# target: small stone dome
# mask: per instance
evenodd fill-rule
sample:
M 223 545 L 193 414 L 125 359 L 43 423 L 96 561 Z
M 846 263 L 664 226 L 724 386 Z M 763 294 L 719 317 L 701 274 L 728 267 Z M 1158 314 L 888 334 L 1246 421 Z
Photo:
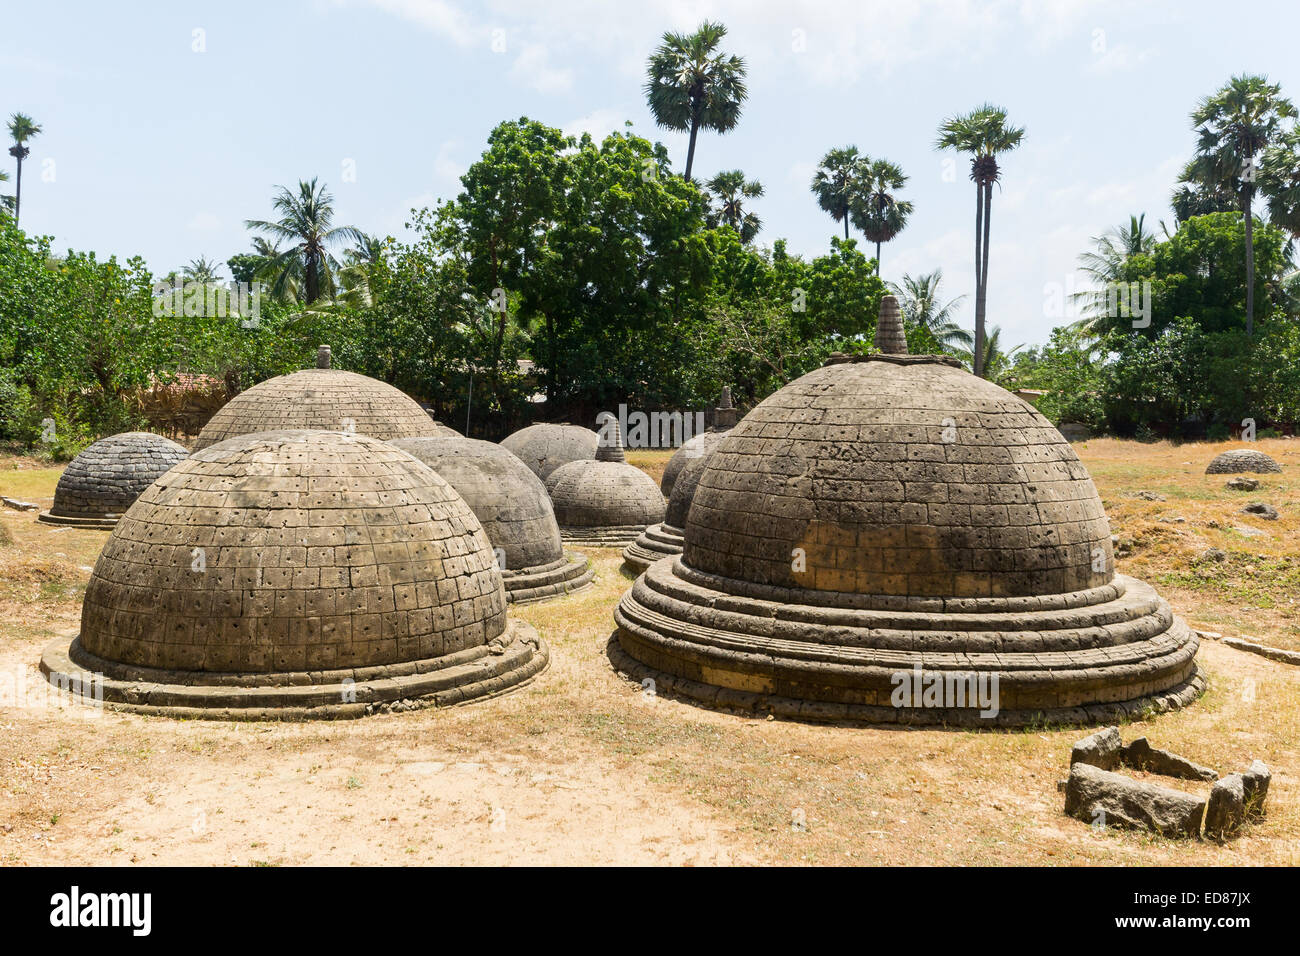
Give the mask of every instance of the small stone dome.
M 647 474 L 626 462 L 617 421 L 612 419 L 604 425 L 595 460 L 569 462 L 552 472 L 546 483 L 565 542 L 595 547 L 625 547 L 650 525 L 662 521 L 665 514 L 665 502 L 658 486 Z
M 1214 458 L 1206 470 L 1206 474 L 1233 474 L 1250 472 L 1255 473 L 1280 473 L 1283 469 L 1275 460 L 1265 453 L 1250 449 L 1234 449 L 1222 453 Z
M 900 327 L 876 332 L 878 346 L 894 350 L 871 356 L 838 356 L 759 403 L 720 444 L 702 471 L 686 523 L 682 556 L 652 563 L 616 608 L 617 637 L 609 653 L 618 670 L 653 679 L 660 690 L 752 712 L 877 722 L 1021 725 L 1040 720 L 1089 723 L 1189 703 L 1205 684 L 1196 662 L 1197 636 L 1148 585 L 1115 573 L 1107 519 L 1089 474 L 1067 442 L 1034 407 L 942 356 L 907 356 L 897 313 L 882 306 L 881 320 Z M 992 689 L 993 705 L 973 707 L 974 683 Z M 910 693 L 925 678 L 925 698 Z
M 562 465 L 575 461 L 594 460 L 599 438 L 591 429 L 568 424 L 550 424 L 542 423 L 528 426 L 513 433 L 501 441 L 501 445 L 514 454 L 528 466 L 541 480 L 546 481 L 555 470 Z
M 110 528 L 152 482 L 190 454 L 184 447 L 162 436 L 144 432 L 128 432 L 105 438 L 87 447 L 70 462 L 58 480 L 52 508 L 38 516 L 39 521 L 83 527 Z
M 552 504 L 543 483 L 512 453 L 497 443 L 459 437 L 398 439 L 390 443 L 429 465 L 460 494 L 479 520 L 496 553 L 502 571 L 508 600 L 514 603 L 542 600 L 586 587 L 595 576 L 588 560 L 578 553 L 565 555 Z
M 701 476 L 717 446 L 716 442 L 706 447 L 704 453 L 687 458 L 676 479 L 663 522 L 649 527 L 623 553 L 625 563 L 635 572 L 645 571 L 653 561 L 683 553 L 684 530 L 692 501 Z
M 737 420 L 737 411 L 733 405 L 730 386 L 724 388 L 718 407 L 714 410 L 714 426 L 710 429 L 692 437 L 683 444 L 670 458 L 661 477 L 660 486 L 665 498 L 671 498 L 675 482 L 679 474 L 688 462 L 712 451 L 720 441 L 734 426 Z
M 384 440 L 427 436 L 435 433 L 438 427 L 419 404 L 391 385 L 363 375 L 331 368 L 328 347 L 322 346 L 316 367 L 269 379 L 237 395 L 214 415 L 202 430 L 195 444 L 196 451 L 235 436 L 283 429 L 318 429 L 334 431 L 350 431 Z
M 476 517 L 452 487 L 427 466 L 392 445 L 362 435 L 310 430 L 290 430 L 236 437 L 197 452 L 151 485 L 121 519 L 100 555 L 85 594 L 80 635 L 48 646 L 41 667 L 51 681 L 63 687 L 102 673 L 104 698 L 111 706 L 154 713 L 236 719 L 358 716 L 403 700 L 442 705 L 499 692 L 530 678 L 546 665 L 547 651 L 529 626 L 506 619 L 506 600 L 494 553 Z

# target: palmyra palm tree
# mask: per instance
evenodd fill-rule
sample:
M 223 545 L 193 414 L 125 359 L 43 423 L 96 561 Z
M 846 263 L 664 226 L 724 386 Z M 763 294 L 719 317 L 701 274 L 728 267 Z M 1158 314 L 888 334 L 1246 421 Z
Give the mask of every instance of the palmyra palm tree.
M 302 288 L 304 304 L 311 305 L 324 295 L 332 298 L 335 290 L 335 273 L 340 266 L 329 248 L 341 242 L 359 242 L 363 234 L 353 226 L 333 226 L 333 196 L 314 178 L 310 182 L 299 181 L 297 195 L 282 186 L 272 205 L 281 215 L 279 222 L 248 220 L 245 225 L 291 244 L 267 262 L 262 276 L 271 281 L 271 294 L 282 298 L 291 285 Z
M 936 269 L 932 272 L 915 277 L 904 273 L 902 284 L 888 283 L 891 292 L 898 298 L 904 319 L 909 324 L 927 329 L 944 348 L 959 351 L 969 351 L 974 343 L 971 333 L 957 326 L 953 320 L 957 308 L 966 296 L 959 296 L 944 303 L 940 302 L 938 291 L 942 278 L 942 269 Z
M 764 189 L 760 181 L 745 181 L 743 171 L 737 169 L 719 173 L 706 183 L 707 188 L 715 195 L 718 204 L 710 216 L 714 223 L 723 222 L 735 229 L 743 244 L 749 244 L 761 228 L 761 219 L 753 213 L 744 211 L 744 199 L 763 197 Z
M 1268 82 L 1263 75 L 1233 76 L 1223 88 L 1201 101 L 1191 115 L 1198 139 L 1195 155 L 1184 171 L 1183 180 L 1211 190 L 1222 190 L 1236 196 L 1245 223 L 1246 291 L 1246 326 L 1248 338 L 1253 336 L 1254 291 L 1253 201 L 1257 186 L 1258 167 L 1256 161 L 1278 137 L 1284 120 L 1297 118 L 1297 110 L 1291 102 L 1280 94 L 1280 85 Z
M 900 189 L 906 184 L 908 178 L 897 165 L 886 160 L 874 160 L 866 163 L 860 189 L 856 196 L 850 212 L 854 224 L 868 240 L 876 243 L 876 274 L 880 275 L 881 243 L 890 241 L 904 228 L 913 208 L 912 203 L 897 199 L 893 191 Z
M 977 187 L 976 240 L 976 281 L 974 373 L 983 375 L 988 260 L 992 189 L 993 184 L 1000 181 L 999 155 L 1019 146 L 1024 136 L 1024 129 L 1008 125 L 1007 114 L 1004 108 L 986 104 L 969 113 L 948 118 L 940 127 L 935 148 L 944 149 L 952 148 L 971 155 L 971 179 Z
M 816 195 L 819 207 L 830 214 L 834 221 L 844 223 L 845 240 L 849 239 L 850 211 L 855 196 L 861 191 L 867 160 L 860 155 L 856 146 L 830 149 L 824 156 L 811 184 L 811 190 Z
M 1300 238 L 1300 127 L 1293 127 L 1277 137 L 1276 141 L 1264 151 L 1258 178 L 1258 186 L 1265 199 L 1270 221 L 1287 231 L 1293 239 Z
M 1110 228 L 1100 236 L 1093 237 L 1094 250 L 1085 252 L 1079 256 L 1080 267 L 1096 287 L 1076 293 L 1075 298 L 1081 304 L 1081 318 L 1071 326 L 1086 336 L 1095 337 L 1103 330 L 1110 305 L 1110 290 L 1114 284 L 1122 280 L 1124 266 L 1134 255 L 1150 253 L 1155 246 L 1156 236 L 1145 227 L 1145 214 L 1131 215 L 1128 224 Z
M 684 177 L 688 183 L 691 179 L 698 131 L 702 128 L 725 134 L 737 125 L 747 93 L 745 81 L 746 69 L 743 57 L 722 54 L 717 48 L 728 32 L 723 24 L 705 21 L 692 35 L 665 32 L 660 45 L 652 54 L 648 62 L 645 90 L 649 107 L 659 126 L 690 134 Z
M 17 112 L 12 115 L 7 127 L 15 144 L 8 149 L 9 155 L 15 157 L 17 164 L 14 201 L 13 205 L 15 224 L 19 222 L 21 199 L 21 177 L 23 160 L 29 155 L 30 150 L 25 144 L 30 140 L 42 132 L 42 127 L 34 123 L 31 117 Z

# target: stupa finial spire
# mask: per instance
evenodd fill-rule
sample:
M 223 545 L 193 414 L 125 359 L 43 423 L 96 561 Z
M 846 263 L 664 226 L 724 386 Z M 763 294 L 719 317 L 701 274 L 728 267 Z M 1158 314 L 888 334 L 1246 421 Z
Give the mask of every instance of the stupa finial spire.
M 595 460 L 607 462 L 626 462 L 619 421 L 614 415 L 606 415 L 601 423 Z
M 902 317 L 897 298 L 892 295 L 885 295 L 881 301 L 874 342 L 875 346 L 883 353 L 890 354 L 905 355 L 909 354 L 903 325 Z

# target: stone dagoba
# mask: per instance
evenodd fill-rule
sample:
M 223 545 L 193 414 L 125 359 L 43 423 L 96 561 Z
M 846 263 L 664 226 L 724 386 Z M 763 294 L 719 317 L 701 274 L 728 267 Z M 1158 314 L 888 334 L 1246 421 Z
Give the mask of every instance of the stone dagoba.
M 88 528 L 111 528 L 151 483 L 190 454 L 184 447 L 162 436 L 143 432 L 128 432 L 105 438 L 87 447 L 70 462 L 57 482 L 52 508 L 37 517 L 42 522 Z
M 730 386 L 724 386 L 718 406 L 715 410 L 713 425 L 710 429 L 686 441 L 670 458 L 661 477 L 660 487 L 665 498 L 671 499 L 675 483 L 681 471 L 689 461 L 711 452 L 721 440 L 736 424 L 738 412 L 733 404 Z
M 584 588 L 592 582 L 595 573 L 586 557 L 575 552 L 565 553 L 552 505 L 543 483 L 517 457 L 497 443 L 458 437 L 395 440 L 391 443 L 427 464 L 458 492 L 478 518 L 496 554 L 505 585 L 507 600 L 515 604 L 549 599 Z
M 528 466 L 544 483 L 556 469 L 569 462 L 594 460 L 599 437 L 589 428 L 567 424 L 540 423 L 528 426 L 513 433 L 501 441 L 501 445 L 514 454 Z
M 663 522 L 649 527 L 623 552 L 624 561 L 630 570 L 638 573 L 645 570 L 655 561 L 682 553 L 684 542 L 684 528 L 700 477 L 717 447 L 716 443 L 708 447 L 698 456 L 688 459 L 676 478 Z
M 656 483 L 644 472 L 626 462 L 618 422 L 611 417 L 602 427 L 595 459 L 590 461 L 575 461 L 561 466 L 552 472 L 546 483 L 564 540 L 575 545 L 595 547 L 625 547 L 650 525 L 662 521 L 665 515 L 665 501 Z
M 125 513 L 103 548 L 85 593 L 80 633 L 47 646 L 40 669 L 55 686 L 92 691 L 110 707 L 151 714 L 228 719 L 287 719 L 353 717 L 381 710 L 452 704 L 507 691 L 544 669 L 549 652 L 530 626 L 507 618 L 504 588 L 492 548 L 473 512 L 447 482 L 405 451 L 364 435 L 315 430 L 291 430 L 236 437 L 196 452 L 153 483 Z
M 330 346 L 319 346 L 317 367 L 269 379 L 239 394 L 216 413 L 201 432 L 195 446 L 196 451 L 234 436 L 283 429 L 315 429 L 352 432 L 385 440 L 433 435 L 438 429 L 420 405 L 392 385 L 359 374 L 331 368 Z
M 1283 469 L 1273 458 L 1266 454 L 1252 449 L 1235 449 L 1221 453 L 1214 458 L 1206 470 L 1206 474 L 1233 474 L 1250 472 L 1255 473 L 1280 473 Z
M 1189 703 L 1205 686 L 1196 664 L 1197 636 L 1146 583 L 1115 573 L 1107 518 L 1088 472 L 1056 429 L 1030 404 L 969 373 L 949 356 L 908 356 L 893 297 L 885 297 L 876 341 L 892 350 L 871 356 L 838 356 L 758 404 L 719 446 L 701 474 L 685 529 L 683 555 L 652 564 L 619 603 L 610 657 L 617 668 L 666 691 L 725 708 L 806 719 L 983 726 L 1107 721 Z

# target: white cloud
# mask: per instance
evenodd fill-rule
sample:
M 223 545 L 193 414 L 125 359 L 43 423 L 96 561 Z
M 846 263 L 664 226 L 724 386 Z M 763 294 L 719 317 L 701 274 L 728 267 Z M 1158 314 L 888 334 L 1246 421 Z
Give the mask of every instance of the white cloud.
M 512 78 L 525 84 L 542 93 L 555 93 L 569 91 L 574 85 L 574 71 L 568 67 L 558 68 L 551 66 L 548 48 L 542 44 L 531 43 L 525 45 L 513 65 L 509 74 Z
M 631 117 L 625 110 L 612 108 L 599 108 L 584 116 L 571 121 L 562 127 L 562 132 L 567 136 L 579 137 L 584 132 L 589 133 L 596 142 L 600 142 L 611 133 L 625 131 L 625 121 Z
M 445 0 L 367 0 L 374 6 L 388 13 L 404 18 L 421 26 L 433 33 L 448 39 L 460 46 L 467 47 L 477 42 L 486 42 L 486 30 L 472 24 L 467 16 L 455 6 Z
M 433 167 L 435 175 L 441 179 L 457 184 L 467 167 L 453 159 L 451 154 L 462 146 L 461 140 L 456 139 L 443 142 L 440 146 L 434 158 Z

